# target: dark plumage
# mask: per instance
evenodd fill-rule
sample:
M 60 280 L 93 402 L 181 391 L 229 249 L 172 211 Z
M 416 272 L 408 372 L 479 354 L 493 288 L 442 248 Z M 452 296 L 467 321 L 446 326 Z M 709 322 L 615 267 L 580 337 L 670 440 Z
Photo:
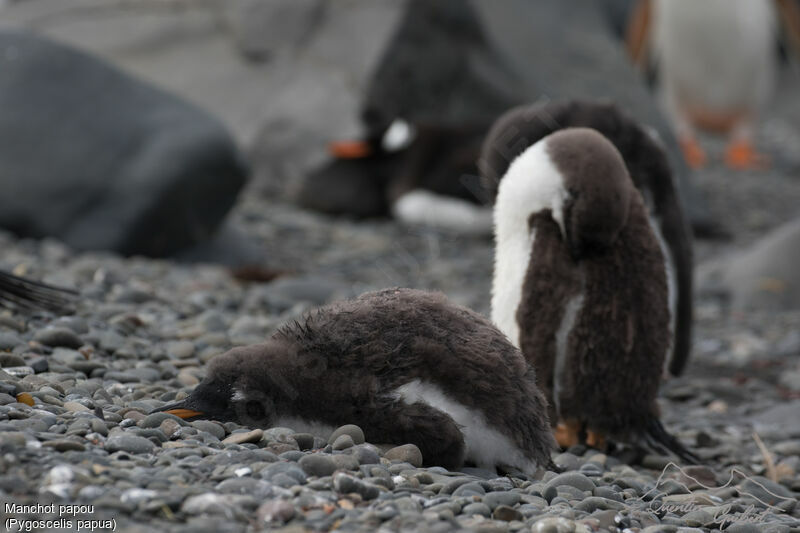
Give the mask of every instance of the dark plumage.
M 663 363 L 670 345 L 670 317 L 666 271 L 661 248 L 651 228 L 641 196 L 634 187 L 621 156 L 612 143 L 594 129 L 570 128 L 555 132 L 518 156 L 499 185 L 495 216 L 498 246 L 493 299 L 493 318 L 517 343 L 536 371 L 551 407 L 550 420 L 562 422 L 563 443 L 571 445 L 577 436 L 594 445 L 603 445 L 606 435 L 623 441 L 648 442 L 660 452 L 667 448 L 688 462 L 697 459 L 661 428 L 656 400 Z M 516 281 L 502 274 L 509 271 L 506 262 L 521 259 L 528 264 Z M 514 305 L 513 294 L 519 295 L 518 305 L 512 310 L 495 309 L 501 305 Z M 521 281 L 521 292 L 515 293 L 508 284 Z M 509 225 L 521 220 L 523 227 Z
M 62 311 L 69 309 L 76 292 L 72 290 L 57 287 L 17 276 L 0 270 L 0 306 L 28 310 L 39 310 Z
M 623 157 L 630 177 L 646 201 L 653 224 L 666 245 L 669 262 L 673 271 L 674 295 L 674 334 L 668 368 L 672 375 L 680 375 L 686 366 L 691 350 L 693 303 L 691 234 L 674 181 L 667 157 L 658 140 L 635 121 L 612 104 L 582 101 L 556 101 L 514 108 L 498 119 L 485 139 L 479 164 L 484 186 L 491 198 L 495 196 L 501 179 L 512 161 L 527 148 L 553 132 L 570 127 L 587 127 L 598 131 L 611 141 Z
M 516 348 L 486 319 L 468 309 L 450 304 L 442 294 L 406 289 L 387 289 L 326 306 L 305 316 L 302 320 L 285 325 L 264 344 L 234 349 L 212 360 L 206 378 L 185 401 L 160 409 L 186 417 L 206 417 L 268 427 L 285 418 L 335 426 L 352 422 L 363 427 L 367 440 L 378 443 L 413 443 L 420 447 L 426 464 L 457 468 L 466 457 L 482 465 L 505 464 L 526 470 L 550 464 L 551 437 L 545 400 L 535 383 L 534 374 Z M 506 442 L 511 447 L 508 456 L 496 457 Z

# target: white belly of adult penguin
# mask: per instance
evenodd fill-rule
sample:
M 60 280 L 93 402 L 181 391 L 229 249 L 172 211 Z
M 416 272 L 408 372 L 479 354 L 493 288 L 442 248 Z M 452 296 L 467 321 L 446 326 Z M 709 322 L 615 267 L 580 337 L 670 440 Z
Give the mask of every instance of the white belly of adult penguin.
M 651 9 L 641 8 L 638 13 L 652 13 L 652 47 L 659 74 L 659 81 L 668 113 L 672 119 L 688 162 L 693 168 L 705 165 L 706 156 L 696 139 L 694 128 L 726 133 L 730 138 L 724 161 L 732 168 L 762 167 L 767 161 L 753 147 L 754 128 L 758 115 L 774 89 L 777 69 L 776 47 L 778 25 L 775 1 L 769 0 L 644 0 L 653 4 Z M 646 28 L 649 23 L 640 15 L 639 25 Z
M 692 463 L 697 459 L 661 426 L 656 399 L 663 363 L 671 344 L 667 276 L 662 251 L 650 225 L 643 200 L 628 175 L 624 161 L 612 143 L 593 129 L 572 127 L 555 132 L 537 142 L 512 161 L 499 185 L 494 214 L 496 246 L 492 301 L 492 320 L 520 349 L 536 371 L 539 385 L 550 402 L 550 421 L 557 426 L 556 437 L 564 447 L 582 441 L 593 446 L 604 447 L 607 438 L 648 445 L 660 452 L 667 450 Z

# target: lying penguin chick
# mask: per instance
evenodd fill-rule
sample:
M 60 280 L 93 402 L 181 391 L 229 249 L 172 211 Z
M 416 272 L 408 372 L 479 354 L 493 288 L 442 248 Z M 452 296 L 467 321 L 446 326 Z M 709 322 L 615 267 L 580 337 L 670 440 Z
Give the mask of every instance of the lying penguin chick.
M 186 400 L 159 409 L 186 419 L 209 418 L 263 427 L 288 426 L 299 431 L 321 431 L 352 422 L 363 428 L 368 441 L 378 443 L 415 443 L 420 449 L 426 464 L 458 469 L 466 458 L 484 468 L 504 464 L 531 473 L 539 466 L 550 466 L 550 452 L 553 447 L 544 397 L 535 384 L 534 373 L 517 349 L 489 321 L 472 311 L 449 303 L 442 294 L 406 289 L 391 289 L 364 294 L 356 299 L 334 303 L 308 314 L 303 320 L 285 325 L 264 344 L 234 349 L 211 360 L 206 377 Z
M 665 263 L 659 244 L 649 224 L 643 200 L 628 176 L 624 161 L 611 142 L 591 128 L 571 128 L 555 132 L 527 149 L 512 162 L 500 183 L 495 209 L 496 247 L 492 302 L 492 319 L 522 351 L 535 370 L 551 407 L 550 420 L 561 422 L 556 433 L 560 444 L 567 447 L 580 441 L 603 448 L 607 437 L 648 443 L 658 451 L 670 450 L 687 462 L 696 458 L 666 432 L 660 424 L 656 399 L 663 362 L 670 346 L 670 321 Z

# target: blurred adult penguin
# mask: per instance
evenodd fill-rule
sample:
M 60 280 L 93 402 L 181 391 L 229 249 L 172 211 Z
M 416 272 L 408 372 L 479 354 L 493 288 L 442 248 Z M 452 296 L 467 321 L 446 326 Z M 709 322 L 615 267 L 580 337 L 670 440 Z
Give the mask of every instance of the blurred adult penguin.
M 777 44 L 780 27 L 784 28 L 790 42 L 800 48 L 800 8 L 794 0 L 640 0 L 633 12 L 627 35 L 629 51 L 636 62 L 643 66 L 653 58 L 665 108 L 672 121 L 688 164 L 696 169 L 705 165 L 708 158 L 696 138 L 696 128 L 725 134 L 729 138 L 724 160 L 727 166 L 736 169 L 764 168 L 769 160 L 754 147 L 753 139 L 758 117 L 775 88 L 777 67 Z

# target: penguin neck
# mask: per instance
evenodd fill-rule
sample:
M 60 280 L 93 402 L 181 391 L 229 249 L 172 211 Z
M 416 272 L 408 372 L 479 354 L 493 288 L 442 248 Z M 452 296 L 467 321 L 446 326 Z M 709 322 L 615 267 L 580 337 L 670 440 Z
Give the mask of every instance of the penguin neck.
M 494 210 L 495 256 L 491 309 L 491 319 L 516 347 L 520 347 L 519 328 L 516 316 L 522 297 L 522 290 L 536 235 L 529 228 L 529 219 L 532 214 L 548 209 L 564 234 L 563 207 L 566 195 L 561 174 L 552 162 L 546 150 L 546 142 L 539 142 L 530 147 L 512 162 L 500 183 Z

